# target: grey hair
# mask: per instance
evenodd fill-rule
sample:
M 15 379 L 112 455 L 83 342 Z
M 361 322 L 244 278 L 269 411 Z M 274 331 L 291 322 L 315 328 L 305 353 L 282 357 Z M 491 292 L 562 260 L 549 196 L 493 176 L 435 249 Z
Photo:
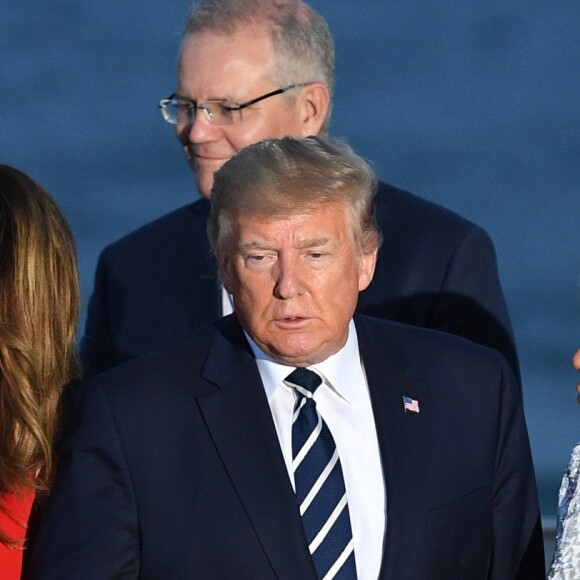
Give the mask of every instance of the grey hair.
M 270 74 L 270 81 L 281 88 L 294 84 L 317 82 L 323 83 L 328 89 L 330 96 L 328 111 L 322 129 L 323 134 L 328 133 L 335 79 L 334 65 L 335 59 L 334 43 L 327 24 L 323 17 L 301 0 L 200 0 L 190 10 L 187 20 L 184 35 L 208 31 L 220 34 L 231 35 L 243 26 L 261 26 L 270 31 L 275 55 L 275 64 Z M 289 104 L 293 104 L 297 94 L 290 90 L 286 95 Z
M 377 187 L 377 178 L 370 165 L 343 142 L 315 137 L 299 139 L 285 137 L 281 139 L 268 139 L 246 147 L 224 164 L 215 174 L 210 200 L 211 208 L 207 229 L 210 242 L 218 261 L 227 253 L 234 230 L 234 218 L 241 213 L 257 216 L 272 217 L 284 217 L 297 212 L 305 212 L 324 203 L 344 202 L 351 208 L 350 217 L 356 242 L 363 253 L 370 253 L 380 246 L 381 234 L 376 222 L 374 198 Z

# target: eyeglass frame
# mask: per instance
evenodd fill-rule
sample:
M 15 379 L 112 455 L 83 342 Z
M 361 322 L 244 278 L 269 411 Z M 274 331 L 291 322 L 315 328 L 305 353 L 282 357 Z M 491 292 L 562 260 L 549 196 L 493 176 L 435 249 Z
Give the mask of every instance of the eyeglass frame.
M 160 100 L 158 105 L 161 110 L 164 119 L 168 124 L 177 125 L 181 123 L 173 123 L 167 119 L 163 112 L 172 101 L 178 100 L 190 106 L 195 111 L 191 123 L 195 121 L 199 109 L 203 110 L 208 122 L 213 125 L 209 110 L 206 105 L 209 103 L 227 103 L 226 99 L 216 99 L 205 101 L 205 103 L 201 103 L 185 98 L 177 97 L 175 92 L 167 98 Z M 289 85 L 275 90 L 240 104 L 236 103 L 232 106 L 221 105 L 228 111 L 240 111 L 259 102 L 269 98 L 286 92 L 294 88 L 306 86 L 313 82 L 304 82 Z M 226 124 L 220 126 L 228 126 Z

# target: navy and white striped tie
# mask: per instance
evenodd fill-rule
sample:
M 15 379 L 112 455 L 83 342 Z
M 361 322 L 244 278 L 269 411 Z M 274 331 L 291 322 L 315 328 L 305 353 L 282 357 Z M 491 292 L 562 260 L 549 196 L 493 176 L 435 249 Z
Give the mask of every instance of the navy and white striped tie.
M 308 544 L 319 578 L 324 580 L 341 579 L 356 579 L 356 572 L 353 540 L 345 486 L 340 461 L 334 440 L 326 424 L 317 410 L 313 395 L 323 380 L 314 372 L 299 367 L 286 378 L 286 383 L 295 389 L 296 399 L 292 430 L 293 464 L 296 493 Z

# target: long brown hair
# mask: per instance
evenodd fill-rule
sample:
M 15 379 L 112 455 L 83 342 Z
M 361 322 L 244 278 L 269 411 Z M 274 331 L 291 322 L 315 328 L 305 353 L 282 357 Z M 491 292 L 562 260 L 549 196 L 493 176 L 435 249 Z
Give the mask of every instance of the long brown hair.
M 5 165 L 0 165 L 0 510 L 6 512 L 1 498 L 4 494 L 32 490 L 41 493 L 47 490 L 54 472 L 53 446 L 57 429 L 59 400 L 64 387 L 79 377 L 79 368 L 76 346 L 76 330 L 79 313 L 80 296 L 76 254 L 70 229 L 51 196 L 22 172 Z M 0 529 L 0 543 L 14 544 Z

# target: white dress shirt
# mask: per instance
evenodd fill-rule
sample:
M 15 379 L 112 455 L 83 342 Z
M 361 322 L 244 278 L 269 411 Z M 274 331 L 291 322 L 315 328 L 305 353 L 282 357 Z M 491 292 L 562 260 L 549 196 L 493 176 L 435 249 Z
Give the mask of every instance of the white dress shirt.
M 321 363 L 308 367 L 322 377 L 323 382 L 316 391 L 314 397 L 318 411 L 330 429 L 338 450 L 344 477 L 354 542 L 357 573 L 359 580 L 376 580 L 381 566 L 386 519 L 386 493 L 374 418 L 366 379 L 359 352 L 355 325 L 351 320 L 347 342 L 341 350 Z M 276 362 L 262 352 L 250 337 L 246 335 L 254 353 L 269 403 L 280 444 L 290 479 L 294 488 L 294 476 L 292 466 L 292 418 L 295 401 L 294 390 L 283 382 L 294 368 Z

